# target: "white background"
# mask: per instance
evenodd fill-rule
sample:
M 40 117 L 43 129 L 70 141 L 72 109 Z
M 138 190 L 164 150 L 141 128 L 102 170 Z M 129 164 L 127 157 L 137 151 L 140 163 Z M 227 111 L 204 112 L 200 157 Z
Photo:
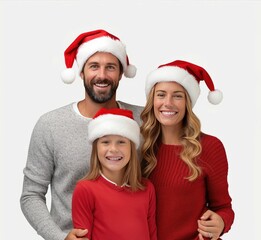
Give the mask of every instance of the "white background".
M 71 85 L 62 84 L 59 73 L 65 68 L 63 52 L 81 32 L 102 28 L 117 36 L 126 44 L 130 62 L 138 68 L 136 79 L 122 79 L 117 97 L 122 100 L 141 105 L 145 104 L 144 86 L 146 75 L 159 65 L 178 59 L 190 61 L 202 66 L 209 72 L 217 88 L 223 91 L 224 99 L 221 104 L 214 106 L 207 102 L 207 89 L 204 83 L 200 84 L 202 91 L 194 110 L 201 120 L 203 131 L 219 137 L 225 145 L 229 162 L 229 185 L 236 217 L 231 231 L 222 239 L 260 239 L 260 204 L 261 200 L 259 181 L 261 155 L 260 151 L 261 121 L 260 112 L 261 106 L 260 102 L 261 46 L 261 1 L 169 1 L 118 1 L 114 0 L 70 1 L 13 1 L 0 1 L 1 21 L 0 53 L 1 91 L 1 213 L 0 233 L 1 239 L 17 238 L 31 240 L 40 239 L 24 217 L 20 209 L 19 199 L 22 189 L 23 174 L 31 132 L 40 115 L 46 112 L 83 98 L 85 92 L 79 79 Z

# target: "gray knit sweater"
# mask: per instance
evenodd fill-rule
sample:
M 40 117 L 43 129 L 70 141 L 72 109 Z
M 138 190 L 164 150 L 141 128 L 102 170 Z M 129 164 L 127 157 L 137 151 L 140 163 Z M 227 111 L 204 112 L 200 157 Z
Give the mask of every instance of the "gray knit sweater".
M 22 211 L 29 222 L 39 235 L 48 240 L 64 240 L 68 232 L 73 228 L 71 218 L 71 199 L 73 190 L 78 179 L 82 178 L 86 173 L 88 169 L 91 150 L 91 146 L 88 142 L 87 130 L 87 126 L 90 120 L 78 114 L 73 108 L 73 103 L 45 114 L 37 122 L 32 133 L 26 166 L 24 170 L 24 176 L 23 189 L 20 201 Z M 140 124 L 140 115 L 142 107 L 127 104 L 122 102 L 118 102 L 120 107 L 132 110 L 136 121 Z M 46 194 L 50 185 L 51 189 L 51 208 L 49 212 L 46 203 Z

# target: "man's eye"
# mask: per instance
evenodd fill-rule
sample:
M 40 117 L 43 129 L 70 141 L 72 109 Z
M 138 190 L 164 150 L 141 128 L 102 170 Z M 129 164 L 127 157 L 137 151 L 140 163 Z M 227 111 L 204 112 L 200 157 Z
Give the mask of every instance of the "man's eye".
M 115 66 L 108 66 L 107 69 L 110 70 L 115 70 Z
M 90 65 L 90 68 L 93 69 L 97 69 L 98 67 L 98 65 Z

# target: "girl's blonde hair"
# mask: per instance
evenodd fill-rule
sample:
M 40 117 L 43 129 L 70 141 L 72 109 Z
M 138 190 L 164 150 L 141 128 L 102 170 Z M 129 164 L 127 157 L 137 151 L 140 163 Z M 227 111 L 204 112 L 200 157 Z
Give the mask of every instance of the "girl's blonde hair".
M 123 180 L 124 183 L 127 183 L 132 191 L 142 190 L 144 189 L 144 185 L 142 181 L 142 176 L 140 162 L 138 158 L 138 156 L 135 143 L 131 141 L 130 140 L 131 146 L 131 152 L 130 159 L 128 163 L 125 168 L 125 172 Z M 82 180 L 93 180 L 97 179 L 100 175 L 101 170 L 101 166 L 100 162 L 98 158 L 98 154 L 97 143 L 98 139 L 97 139 L 93 142 L 92 147 L 91 157 L 90 164 L 90 169 L 88 173 L 84 176 Z
M 145 177 L 148 177 L 155 167 L 157 163 L 156 154 L 158 150 L 161 140 L 161 125 L 156 118 L 154 112 L 154 94 L 155 84 L 151 90 L 148 96 L 147 102 L 141 114 L 142 124 L 141 129 L 141 133 L 143 137 L 143 142 L 141 147 L 142 161 L 142 172 Z M 196 115 L 192 112 L 192 106 L 189 95 L 185 89 L 186 105 L 186 111 L 185 116 L 183 120 L 183 126 L 180 137 L 181 143 L 183 147 L 182 152 L 181 150 L 180 158 L 186 163 L 190 171 L 190 175 L 186 178 L 190 181 L 194 181 L 199 177 L 201 173 L 201 169 L 197 163 L 197 159 L 200 154 L 202 150 L 201 145 L 199 141 L 201 133 L 201 126 L 200 121 Z

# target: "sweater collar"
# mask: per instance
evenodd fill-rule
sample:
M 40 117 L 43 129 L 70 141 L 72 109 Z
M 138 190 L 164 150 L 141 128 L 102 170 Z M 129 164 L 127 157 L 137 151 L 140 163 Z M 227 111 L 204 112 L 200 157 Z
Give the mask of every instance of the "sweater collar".
M 116 186 L 119 186 L 117 184 L 109 179 L 103 175 L 101 171 L 100 170 L 100 175 L 107 181 L 111 183 Z M 118 187 L 131 187 L 126 183 L 125 183 L 120 186 Z

